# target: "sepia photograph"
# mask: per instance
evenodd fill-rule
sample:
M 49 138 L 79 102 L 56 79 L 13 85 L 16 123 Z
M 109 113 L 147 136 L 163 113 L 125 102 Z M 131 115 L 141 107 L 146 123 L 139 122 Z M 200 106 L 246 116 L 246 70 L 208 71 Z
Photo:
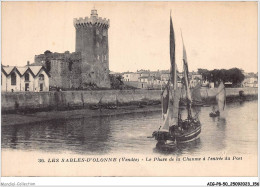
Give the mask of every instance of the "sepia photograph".
M 115 177 L 258 177 L 258 3 L 241 1 L 225 2 L 221 1 L 181 2 L 146 2 L 142 1 L 132 2 L 111 1 L 107 2 L 63 2 L 39 1 L 1 2 L 1 31 L 2 35 L 1 72 L 1 173 L 2 177 L 95 177 L 100 176 Z M 245 181 L 246 185 L 259 186 L 259 183 Z

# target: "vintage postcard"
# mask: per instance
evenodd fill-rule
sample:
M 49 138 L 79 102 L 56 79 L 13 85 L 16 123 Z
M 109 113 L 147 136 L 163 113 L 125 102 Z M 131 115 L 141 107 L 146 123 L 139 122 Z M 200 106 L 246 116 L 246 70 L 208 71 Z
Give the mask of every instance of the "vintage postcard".
M 258 65 L 257 56 L 258 6 L 257 2 L 115 2 L 40 2 L 2 2 L 1 107 L 1 157 L 3 177 L 28 176 L 68 176 L 73 177 L 110 176 L 152 177 L 258 177 Z M 256 186 L 260 183 L 245 183 Z

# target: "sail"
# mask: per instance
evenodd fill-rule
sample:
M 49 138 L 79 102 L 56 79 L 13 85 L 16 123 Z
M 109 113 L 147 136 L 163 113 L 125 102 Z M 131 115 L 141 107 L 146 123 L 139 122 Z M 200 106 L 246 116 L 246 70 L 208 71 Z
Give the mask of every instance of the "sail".
M 170 55 L 171 67 L 170 71 L 171 77 L 171 82 L 173 85 L 173 89 L 176 90 L 177 86 L 177 66 L 175 60 L 175 38 L 173 26 L 172 19 L 172 17 L 170 17 Z
M 171 118 L 170 124 L 173 125 L 177 125 L 178 123 L 179 106 L 180 97 L 181 95 L 181 91 L 180 89 L 176 89 L 175 91 L 174 89 L 173 96 L 173 103 L 172 110 L 172 114 L 170 120 Z
M 196 102 L 201 103 L 202 101 L 200 89 L 201 89 L 201 85 L 199 84 L 197 84 L 193 89 L 192 94 L 192 98 L 193 102 Z
M 163 125 L 161 129 L 163 131 L 169 131 L 169 109 L 170 99 L 170 95 L 169 86 L 167 85 L 164 89 L 161 95 L 162 105 L 162 113 Z
M 170 56 L 171 66 L 170 70 L 171 78 L 171 82 L 173 86 L 171 92 L 173 104 L 172 105 L 170 108 L 170 122 L 169 120 L 170 126 L 175 125 L 177 125 L 178 121 L 179 103 L 180 97 L 180 93 L 178 89 L 177 88 L 177 66 L 175 60 L 175 38 L 173 26 L 172 19 L 172 17 L 170 17 Z
M 218 87 L 217 91 L 217 95 L 218 109 L 221 115 L 221 112 L 222 114 L 224 110 L 226 105 L 226 94 L 225 87 L 223 83 L 224 82 L 221 82 Z

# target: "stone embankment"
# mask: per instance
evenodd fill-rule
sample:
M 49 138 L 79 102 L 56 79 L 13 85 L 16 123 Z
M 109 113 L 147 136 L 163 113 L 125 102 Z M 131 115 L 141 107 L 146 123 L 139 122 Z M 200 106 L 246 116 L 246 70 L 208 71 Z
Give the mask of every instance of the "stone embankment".
M 105 91 L 77 91 L 55 92 L 47 92 L 33 93 L 29 92 L 19 93 L 2 93 L 2 126 L 11 125 L 36 124 L 49 121 L 56 120 L 60 122 L 63 120 L 68 120 L 78 118 L 100 117 L 105 116 L 140 113 L 144 113 L 157 112 L 161 110 L 160 103 L 160 90 L 107 90 Z M 250 100 L 257 99 L 257 88 L 227 88 L 227 102 Z M 217 103 L 215 98 L 217 90 L 215 89 L 201 89 L 202 98 L 206 103 L 210 104 Z M 93 111 L 93 106 L 97 106 L 100 108 Z M 117 106 L 117 109 L 116 109 L 108 106 Z M 241 90 L 244 93 L 241 95 Z
M 116 106 L 142 105 L 151 105 L 160 104 L 160 96 L 161 90 L 139 90 L 117 90 L 83 91 L 71 91 L 49 92 L 18 92 L 14 93 L 6 92 L 2 92 L 2 96 L 1 100 L 2 106 L 2 113 L 10 113 L 18 111 L 31 112 L 44 111 L 57 110 L 61 110 L 82 109 L 97 105 L 101 106 L 118 105 Z M 258 92 L 257 88 L 226 88 L 226 94 L 228 102 L 234 100 L 241 99 L 241 90 L 243 93 L 243 99 L 252 99 L 257 98 Z M 203 100 L 209 103 L 214 103 L 217 89 L 201 89 L 201 95 Z

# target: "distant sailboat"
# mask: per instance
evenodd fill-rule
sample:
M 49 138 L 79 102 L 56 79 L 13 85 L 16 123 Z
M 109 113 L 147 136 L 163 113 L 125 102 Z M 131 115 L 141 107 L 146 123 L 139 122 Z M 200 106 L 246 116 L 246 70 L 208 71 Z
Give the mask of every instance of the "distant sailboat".
M 192 106 L 202 106 L 204 104 L 202 100 L 201 93 L 201 86 L 202 85 L 198 84 L 193 88 L 192 93 Z
M 209 102 L 211 101 L 209 101 L 208 88 L 206 90 L 206 97 L 205 101 L 206 99 L 205 104 L 202 105 L 205 107 L 210 107 Z
M 221 82 L 218 87 L 217 91 L 216 98 L 218 105 L 217 104 L 217 109 L 216 111 L 214 107 L 213 110 L 209 115 L 211 116 L 209 117 L 216 117 L 221 115 L 222 116 L 224 115 L 224 111 L 226 106 L 226 92 L 225 87 L 223 83 L 224 82 Z

